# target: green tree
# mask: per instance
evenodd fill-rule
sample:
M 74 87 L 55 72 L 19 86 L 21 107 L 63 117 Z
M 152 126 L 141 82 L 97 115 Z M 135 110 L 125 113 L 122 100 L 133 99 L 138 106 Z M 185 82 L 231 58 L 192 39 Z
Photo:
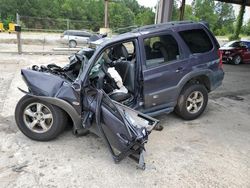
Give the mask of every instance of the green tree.
M 240 39 L 239 35 L 240 33 L 243 21 L 243 17 L 245 12 L 245 5 L 241 5 L 241 6 L 238 17 L 237 18 L 235 29 L 234 34 L 228 38 L 231 40 L 235 40 Z
M 17 11 L 21 16 L 21 20 L 24 25 L 29 28 L 50 29 L 67 29 L 67 24 L 66 19 L 70 19 L 70 29 L 91 29 L 95 31 L 104 26 L 104 0 L 0 0 L 0 15 L 3 22 L 7 24 L 10 21 L 15 21 Z M 152 10 L 138 4 L 137 0 L 115 0 L 109 2 L 109 20 L 111 28 L 117 28 L 129 26 L 134 25 L 136 22 L 140 25 L 151 24 L 154 20 L 154 14 Z
M 246 35 L 250 36 L 250 19 L 249 19 L 246 24 L 242 27 L 242 32 Z
M 185 8 L 184 19 L 187 20 L 197 21 L 200 19 L 196 17 L 194 13 L 193 9 L 191 5 L 186 5 Z
M 135 16 L 133 12 L 127 7 L 124 6 L 120 3 L 115 3 L 111 2 L 110 4 L 109 2 L 109 19 L 110 27 L 113 28 L 125 27 L 129 26 L 134 25 L 134 20 Z
M 179 19 L 179 11 L 178 7 L 177 0 L 174 0 L 174 3 L 172 12 L 172 16 L 171 20 L 174 21 L 180 20 Z
M 215 11 L 218 16 L 217 23 L 216 21 L 215 28 L 215 34 L 220 35 L 224 35 L 228 33 L 232 33 L 233 31 L 233 22 L 235 21 L 235 17 L 233 8 L 232 4 L 220 2 L 219 2 L 216 4 Z
M 139 5 L 137 1 L 138 0 L 121 0 L 121 3 L 122 1 L 127 8 L 129 8 L 136 16 L 139 12 L 140 13 L 142 6 Z
M 147 8 L 145 8 L 145 10 L 138 13 L 135 18 L 135 24 L 139 26 L 145 25 L 149 25 L 154 23 L 155 15 L 151 9 Z
M 210 29 L 212 29 L 212 31 L 215 31 L 216 27 L 216 25 L 218 17 L 215 12 L 215 2 L 211 0 L 194 0 L 192 3 L 192 5 L 194 9 L 194 14 L 199 20 L 208 22 L 210 26 Z

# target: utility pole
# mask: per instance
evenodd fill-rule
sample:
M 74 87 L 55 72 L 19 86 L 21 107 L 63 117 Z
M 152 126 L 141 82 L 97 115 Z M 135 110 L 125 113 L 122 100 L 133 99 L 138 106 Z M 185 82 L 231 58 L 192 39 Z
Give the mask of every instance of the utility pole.
M 20 17 L 18 13 L 16 13 L 16 19 L 17 25 L 15 25 L 15 29 L 17 37 L 17 44 L 18 50 L 18 54 L 22 54 L 22 50 L 21 37 L 21 30 L 20 21 Z
M 156 23 L 162 23 L 170 21 L 172 16 L 172 12 L 174 0 L 159 0 L 157 8 L 156 19 Z
M 184 19 L 185 7 L 185 0 L 182 0 L 180 10 L 180 15 L 179 19 L 180 21 Z
M 104 0 L 105 2 L 105 10 L 104 14 L 105 14 L 104 26 L 105 28 L 109 28 L 108 19 L 108 0 Z

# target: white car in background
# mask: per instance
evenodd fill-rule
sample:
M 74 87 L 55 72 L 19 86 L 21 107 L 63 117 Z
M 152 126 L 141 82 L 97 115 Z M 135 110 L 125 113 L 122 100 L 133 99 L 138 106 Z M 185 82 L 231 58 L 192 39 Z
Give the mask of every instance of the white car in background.
M 92 33 L 86 30 L 68 30 L 64 31 L 64 32 L 61 37 L 63 41 L 61 42 L 68 44 L 70 48 L 74 48 L 78 45 L 83 45 L 88 43 L 89 42 L 89 38 L 93 35 Z

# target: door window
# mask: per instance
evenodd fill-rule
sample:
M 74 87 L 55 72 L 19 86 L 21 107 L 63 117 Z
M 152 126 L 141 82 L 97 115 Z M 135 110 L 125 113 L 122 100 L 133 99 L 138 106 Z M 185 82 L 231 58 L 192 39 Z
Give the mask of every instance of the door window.
M 178 44 L 175 39 L 170 35 L 159 35 L 161 36 L 156 36 L 144 39 L 144 45 L 146 57 L 146 66 L 149 67 L 155 67 L 164 64 L 166 64 L 172 61 L 179 59 L 179 54 L 180 56 Z

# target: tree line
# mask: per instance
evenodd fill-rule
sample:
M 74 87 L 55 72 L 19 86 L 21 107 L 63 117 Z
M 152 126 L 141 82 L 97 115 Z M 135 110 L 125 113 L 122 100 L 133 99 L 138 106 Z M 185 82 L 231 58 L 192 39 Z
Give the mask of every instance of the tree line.
M 47 29 L 51 27 L 59 29 L 66 29 L 66 24 L 65 20 L 72 20 L 70 27 L 72 29 L 80 29 L 79 27 L 95 31 L 99 30 L 100 27 L 104 27 L 104 0 L 0 0 L 0 20 L 4 21 L 5 27 L 11 21 L 15 21 L 16 12 L 18 12 L 22 19 L 21 20 L 24 27 L 32 28 L 33 27 L 39 28 L 43 27 Z M 109 5 L 109 26 L 113 29 L 121 28 L 130 26 L 135 25 L 145 25 L 154 23 L 154 12 L 149 8 L 139 5 L 136 0 L 110 0 Z
M 0 0 L 0 20 L 6 25 L 11 21 L 15 21 L 15 16 L 17 11 L 24 18 L 21 19 L 23 27 L 32 28 L 31 27 L 49 29 L 47 28 L 66 29 L 66 19 L 73 20 L 70 24 L 70 29 L 90 29 L 94 31 L 98 31 L 100 27 L 104 27 L 104 0 Z M 184 19 L 187 20 L 199 21 L 203 20 L 208 22 L 212 31 L 217 35 L 225 35 L 233 33 L 235 21 L 236 20 L 232 4 L 222 3 L 224 2 L 217 2 L 210 0 L 193 0 L 192 5 L 186 5 Z M 155 14 L 153 9 L 142 6 L 138 4 L 137 0 L 110 0 L 109 5 L 109 25 L 113 30 L 124 31 L 121 28 L 132 26 L 140 26 L 154 23 Z M 174 7 L 172 16 L 172 20 L 179 20 L 179 13 L 178 0 L 174 0 Z M 249 35 L 250 33 L 250 20 L 243 26 L 242 33 Z M 30 19 L 34 17 L 38 17 L 41 19 Z

